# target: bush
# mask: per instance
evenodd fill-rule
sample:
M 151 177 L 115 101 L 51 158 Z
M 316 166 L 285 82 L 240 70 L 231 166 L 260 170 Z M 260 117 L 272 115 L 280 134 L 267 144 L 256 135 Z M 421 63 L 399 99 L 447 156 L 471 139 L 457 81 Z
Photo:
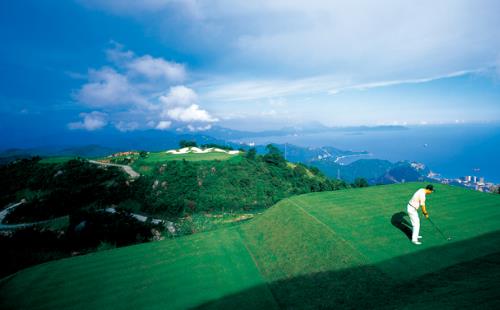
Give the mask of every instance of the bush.
M 211 144 L 203 144 L 202 147 L 205 148 L 217 148 L 225 150 L 234 150 L 231 146 L 215 144 L 213 143 L 209 143 Z
M 197 145 L 196 141 L 181 140 L 179 143 L 180 148 L 193 147 L 197 147 Z
M 250 148 L 252 149 L 249 149 L 245 156 L 246 158 L 250 160 L 254 160 L 256 159 L 256 155 L 257 153 L 255 148 Z
M 368 187 L 369 185 L 366 179 L 362 178 L 356 178 L 354 182 L 353 184 L 352 182 L 352 187 L 359 188 L 364 187 Z
M 266 163 L 278 166 L 282 166 L 286 165 L 286 161 L 283 156 L 281 151 L 278 148 L 271 144 L 270 144 L 266 146 L 266 148 L 268 152 L 267 154 L 263 156 L 263 159 Z

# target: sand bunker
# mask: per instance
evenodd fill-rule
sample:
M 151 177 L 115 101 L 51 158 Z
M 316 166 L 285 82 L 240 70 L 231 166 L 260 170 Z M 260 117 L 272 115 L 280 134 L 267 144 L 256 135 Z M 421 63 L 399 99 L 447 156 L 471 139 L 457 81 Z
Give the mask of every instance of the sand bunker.
M 213 153 L 211 152 L 225 153 L 231 155 L 236 155 L 240 153 L 240 151 L 236 150 L 229 150 L 229 151 L 218 148 L 211 148 L 201 149 L 197 147 L 187 147 L 177 150 L 169 150 L 165 153 L 177 155 L 184 154 L 192 153 L 196 154 Z

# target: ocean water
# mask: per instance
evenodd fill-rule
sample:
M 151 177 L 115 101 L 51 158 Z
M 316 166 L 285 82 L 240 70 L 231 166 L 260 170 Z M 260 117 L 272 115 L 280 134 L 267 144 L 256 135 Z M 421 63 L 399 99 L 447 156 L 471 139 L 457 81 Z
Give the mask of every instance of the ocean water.
M 455 125 L 421 126 L 410 127 L 406 130 L 390 131 L 367 131 L 331 132 L 280 137 L 270 137 L 251 139 L 255 143 L 261 144 L 266 143 L 287 143 L 309 147 L 332 146 L 343 150 L 366 151 L 371 153 L 370 158 L 386 159 L 393 162 L 403 160 L 415 161 L 424 163 L 433 171 L 439 173 L 444 177 L 452 178 L 467 175 L 475 175 L 479 177 L 485 177 L 486 181 L 500 183 L 500 124 L 489 124 L 487 125 Z

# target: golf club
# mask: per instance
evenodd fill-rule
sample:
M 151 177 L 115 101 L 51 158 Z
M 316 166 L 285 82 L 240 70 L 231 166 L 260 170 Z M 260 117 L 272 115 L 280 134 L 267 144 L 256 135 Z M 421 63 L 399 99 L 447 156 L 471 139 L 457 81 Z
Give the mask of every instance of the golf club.
M 445 240 L 449 241 L 453 238 L 449 237 L 446 237 L 442 231 L 437 227 L 431 219 L 430 216 L 428 219 L 430 222 L 438 232 L 442 235 Z

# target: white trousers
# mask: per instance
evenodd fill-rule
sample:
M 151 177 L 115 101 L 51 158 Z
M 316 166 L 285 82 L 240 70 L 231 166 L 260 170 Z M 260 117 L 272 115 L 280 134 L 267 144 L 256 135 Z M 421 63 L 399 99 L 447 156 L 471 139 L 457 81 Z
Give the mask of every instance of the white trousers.
M 415 208 L 409 205 L 407 207 L 407 211 L 410 218 L 413 229 L 412 234 L 412 241 L 418 241 L 419 232 L 420 228 L 420 221 L 419 217 L 418 212 Z

